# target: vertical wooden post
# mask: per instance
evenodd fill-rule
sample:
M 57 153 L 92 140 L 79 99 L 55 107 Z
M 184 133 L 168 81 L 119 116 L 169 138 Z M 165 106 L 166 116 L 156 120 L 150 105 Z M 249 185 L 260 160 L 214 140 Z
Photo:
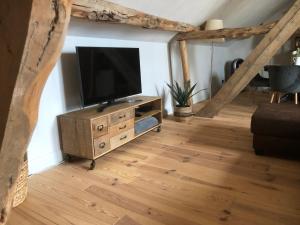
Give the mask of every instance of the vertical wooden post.
M 181 40 L 183 41 L 179 41 L 180 52 L 182 65 L 183 75 L 184 83 L 190 83 L 190 74 L 188 58 L 187 43 L 185 40 Z M 190 99 L 189 104 L 192 105 L 192 99 Z

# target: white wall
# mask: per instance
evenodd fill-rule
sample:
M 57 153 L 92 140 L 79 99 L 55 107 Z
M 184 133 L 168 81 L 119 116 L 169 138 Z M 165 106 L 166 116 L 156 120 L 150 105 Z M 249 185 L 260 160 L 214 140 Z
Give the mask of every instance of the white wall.
M 221 87 L 222 81 L 224 78 L 224 66 L 226 61 L 226 57 L 224 57 L 225 52 L 228 47 L 224 44 L 214 44 L 203 42 L 197 42 L 189 41 L 187 47 L 188 45 L 188 57 L 190 70 L 191 82 L 192 85 L 197 82 L 196 91 L 207 89 L 194 96 L 193 101 L 194 103 L 205 100 L 209 97 L 210 89 L 210 80 L 212 76 L 212 93 L 216 93 L 217 90 Z M 182 70 L 180 54 L 179 49 L 178 42 L 173 42 L 171 46 L 172 74 L 174 80 L 182 84 L 183 82 Z
M 168 59 L 168 51 L 166 43 L 161 43 L 133 41 L 118 40 L 95 38 L 68 36 L 65 41 L 61 58 L 53 70 L 49 78 L 43 91 L 39 111 L 39 117 L 37 125 L 28 148 L 29 166 L 30 173 L 36 173 L 58 164 L 62 161 L 62 156 L 60 148 L 57 127 L 56 116 L 71 110 L 80 108 L 80 98 L 77 76 L 75 50 L 75 46 L 124 47 L 136 47 L 140 49 L 140 57 L 143 95 L 162 95 L 165 87 L 165 83 L 170 81 Z M 165 107 L 168 112 L 172 111 L 171 101 L 169 96 L 166 97 Z

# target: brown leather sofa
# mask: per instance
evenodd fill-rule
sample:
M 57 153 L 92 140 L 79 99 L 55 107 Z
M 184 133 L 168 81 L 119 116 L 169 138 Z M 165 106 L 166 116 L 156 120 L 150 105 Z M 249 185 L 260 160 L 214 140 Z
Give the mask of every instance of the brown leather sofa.
M 300 106 L 292 104 L 264 104 L 259 106 L 255 112 L 252 117 L 251 124 L 251 130 L 254 135 L 253 138 L 253 145 L 256 154 L 261 155 L 268 153 L 282 154 L 291 154 L 300 155 Z

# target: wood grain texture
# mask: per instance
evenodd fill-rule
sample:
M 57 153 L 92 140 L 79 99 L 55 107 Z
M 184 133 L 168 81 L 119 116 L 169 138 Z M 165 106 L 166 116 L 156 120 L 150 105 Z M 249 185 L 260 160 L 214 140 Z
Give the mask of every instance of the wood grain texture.
M 1 1 L 0 36 L 0 64 L 1 71 L 0 90 L 1 102 L 0 137 L 1 141 L 0 162 L 0 224 L 5 224 L 11 208 L 12 193 L 14 193 L 15 185 L 27 146 L 29 142 L 37 120 L 38 109 L 41 92 L 48 77 L 59 56 L 70 17 L 71 3 L 69 0 L 53 0 L 49 1 L 29 0 L 22 1 L 12 0 Z
M 179 40 L 179 46 L 181 59 L 183 75 L 183 79 L 184 83 L 190 83 L 190 71 L 189 66 L 188 53 L 187 42 L 185 40 L 181 40 L 180 42 Z M 189 103 L 190 106 L 192 103 L 192 99 L 190 99 L 188 103 Z
M 129 217 L 128 216 L 124 216 L 121 220 L 116 223 L 115 225 L 141 225 L 137 223 Z
M 195 115 L 202 117 L 212 117 L 217 114 L 224 105 L 232 101 L 250 82 L 256 75 L 271 59 L 276 53 L 286 42 L 298 29 L 300 25 L 300 0 L 296 0 L 289 10 L 280 20 L 273 28 L 262 40 L 230 78 L 223 86 L 209 103 L 200 111 Z
M 116 112 L 117 113 L 113 113 L 109 115 L 109 124 L 111 125 L 115 125 L 120 123 L 134 118 L 135 116 L 134 108 L 130 108 L 125 110 L 124 110 Z
M 93 136 L 94 132 L 92 132 L 92 128 L 90 120 L 86 120 L 80 119 L 78 120 L 74 118 L 65 116 L 60 116 L 59 119 L 61 142 L 62 149 L 65 154 L 75 155 L 79 157 L 85 157 L 89 159 L 93 159 Z M 102 133 L 103 136 L 106 133 Z
M 139 118 L 143 119 L 150 115 L 156 117 L 160 126 L 162 119 L 161 115 L 162 111 L 162 101 L 160 97 L 142 96 L 138 96 L 131 99 L 139 101 L 125 102 L 110 106 L 101 112 L 98 112 L 98 106 L 75 111 L 58 116 L 61 145 L 63 152 L 69 155 L 94 160 L 139 136 L 135 136 L 134 125 L 139 120 L 135 120 L 135 110 L 140 107 L 149 106 L 153 109 L 149 115 L 147 113 Z M 151 129 L 144 132 L 151 131 Z
M 90 21 L 115 23 L 126 24 L 140 27 L 150 29 L 159 29 L 168 31 L 183 32 L 198 30 L 199 29 L 195 26 L 181 22 L 173 21 L 155 16 L 148 14 L 132 9 L 107 1 L 101 0 L 74 0 L 72 8 L 72 16 L 78 18 L 86 19 Z
M 112 137 L 110 141 L 111 143 L 111 148 L 114 149 L 124 144 L 129 142 L 129 141 L 133 140 L 135 136 L 134 129 L 130 129 L 130 130 L 125 131 L 116 135 L 117 136 Z
M 135 124 L 135 119 L 133 118 L 130 119 L 125 121 L 109 127 L 109 133 L 110 137 L 111 137 L 115 136 L 121 132 L 128 131 L 126 130 L 133 129 Z M 159 112 L 161 112 L 160 110 Z
M 262 25 L 249 27 L 235 28 L 227 28 L 215 30 L 202 30 L 183 33 L 178 34 L 176 37 L 178 41 L 185 40 L 199 39 L 197 40 L 213 39 L 225 38 L 228 39 L 241 39 L 248 38 L 255 35 L 260 35 L 268 33 L 276 24 L 278 22 L 272 22 L 274 23 L 270 23 Z
M 190 72 L 189 67 L 188 54 L 187 45 L 186 41 L 179 41 L 180 52 L 182 65 L 183 75 L 184 81 L 186 82 L 190 82 Z
M 111 114 L 130 108 L 138 108 L 141 103 L 144 104 L 155 102 L 157 101 L 159 104 L 161 101 L 161 97 L 145 96 L 136 96 L 129 99 L 132 101 L 125 103 L 112 105 L 107 108 L 102 112 L 98 112 L 98 107 L 92 107 L 81 110 L 76 111 L 64 114 L 65 115 L 69 117 L 87 119 L 91 119 Z
M 106 116 L 98 118 L 96 118 L 91 121 L 92 125 L 92 133 L 94 134 L 92 134 L 94 138 L 101 136 L 108 133 L 108 120 Z
M 101 155 L 102 155 L 107 152 L 111 149 L 110 142 L 110 137 L 109 135 L 105 135 L 100 137 L 99 137 L 93 140 L 94 146 L 94 156 L 95 158 Z
M 121 147 L 98 160 L 98 165 L 94 171 L 87 171 L 86 166 L 90 163 L 81 159 L 76 162 L 63 164 L 43 173 L 31 176 L 29 180 L 29 194 L 27 200 L 17 208 L 13 209 L 8 225 L 50 225 L 54 224 L 61 225 L 71 224 L 78 225 L 114 225 L 126 215 L 137 223 L 143 225 L 217 225 L 221 224 L 240 225 L 298 225 L 300 221 L 299 209 L 300 205 L 300 172 L 300 161 L 256 156 L 252 148 L 252 136 L 249 130 L 251 116 L 257 105 L 250 104 L 257 95 L 250 99 L 245 97 L 225 107 L 215 119 L 196 119 L 188 123 L 179 123 L 164 119 L 163 128 L 160 133 L 151 132 Z M 263 101 L 267 102 L 270 96 L 266 96 Z

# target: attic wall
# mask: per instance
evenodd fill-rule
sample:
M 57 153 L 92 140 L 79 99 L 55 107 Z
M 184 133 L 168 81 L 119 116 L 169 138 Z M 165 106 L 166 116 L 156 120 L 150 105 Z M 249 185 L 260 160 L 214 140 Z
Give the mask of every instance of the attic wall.
M 42 94 L 39 112 L 39 117 L 37 125 L 28 148 L 29 167 L 30 173 L 37 173 L 62 162 L 62 156 L 59 144 L 56 116 L 64 113 L 70 111 L 80 108 L 80 99 L 76 65 L 75 46 L 120 47 L 136 47 L 140 48 L 140 58 L 142 78 L 142 87 L 144 95 L 162 95 L 166 83 L 170 81 L 169 74 L 167 43 L 163 43 L 132 41 L 82 37 L 68 36 L 65 41 L 61 58 L 58 62 L 50 75 Z M 172 110 L 170 98 L 167 96 L 165 107 L 169 114 Z
M 191 82 L 193 86 L 197 82 L 196 91 L 206 89 L 193 97 L 193 101 L 194 103 L 205 100 L 209 98 L 210 80 L 211 74 L 213 78 L 212 92 L 216 92 L 221 86 L 222 82 L 224 79 L 224 66 L 225 62 L 223 57 L 226 47 L 218 44 L 213 46 L 213 56 L 212 55 L 212 47 L 210 43 L 198 42 L 193 41 L 189 41 L 187 47 L 188 45 L 188 53 L 190 70 Z M 179 49 L 178 42 L 173 42 L 171 48 L 172 70 L 173 80 L 183 83 L 182 70 L 181 62 Z M 211 58 L 213 57 L 213 65 L 211 71 Z

